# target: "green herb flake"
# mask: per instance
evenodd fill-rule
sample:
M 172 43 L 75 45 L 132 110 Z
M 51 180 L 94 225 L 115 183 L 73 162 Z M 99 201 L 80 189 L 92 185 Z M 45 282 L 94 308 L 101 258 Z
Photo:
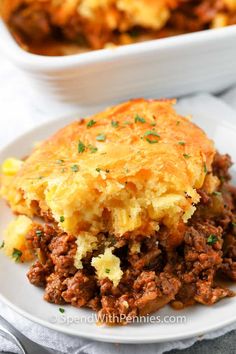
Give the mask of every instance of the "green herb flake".
M 19 261 L 22 255 L 22 251 L 18 250 L 19 249 L 14 248 L 12 253 L 12 257 L 14 258 L 16 262 L 20 262 Z
M 96 124 L 96 121 L 92 119 L 93 120 L 90 120 L 87 124 L 88 129 L 89 128 Z
M 216 235 L 212 234 L 207 238 L 207 244 L 211 245 L 215 244 L 218 240 L 218 237 Z
M 117 128 L 119 124 L 119 122 L 117 121 L 112 120 L 111 123 L 112 127 Z
M 88 146 L 88 147 L 91 153 L 96 153 L 98 150 L 98 148 L 91 145 Z
M 204 163 L 203 169 L 204 167 L 204 172 L 206 175 L 208 171 L 207 168 L 206 163 Z
M 138 122 L 142 123 L 146 123 L 146 121 L 142 116 L 141 118 L 138 114 L 136 115 L 134 121 L 135 119 L 135 123 L 140 123 Z
M 156 126 L 156 124 L 157 123 L 153 122 L 152 121 L 151 126 Z
M 215 196 L 221 196 L 222 194 L 222 193 L 218 191 L 214 191 L 212 194 Z
M 71 166 L 71 170 L 76 173 L 77 172 L 79 171 L 79 166 L 75 164 L 76 165 Z
M 125 126 L 126 125 L 130 125 L 132 123 L 129 121 L 124 121 Z
M 99 141 L 105 141 L 106 139 L 106 135 L 104 134 L 100 134 L 96 136 L 96 140 Z
M 64 162 L 64 160 L 63 159 L 59 159 L 55 162 L 58 164 L 63 164 Z
M 184 152 L 183 156 L 184 158 L 189 159 L 191 156 L 189 154 L 185 154 Z
M 225 181 L 225 177 L 223 176 L 218 177 L 220 178 L 221 183 L 224 183 Z
M 96 170 L 99 174 L 101 172 L 101 168 L 96 168 Z
M 179 141 L 178 144 L 184 146 L 186 143 L 183 141 Z
M 105 273 L 109 274 L 110 273 L 110 269 L 106 268 L 108 269 L 105 269 Z
M 36 234 L 39 238 L 40 237 L 43 235 L 43 231 L 41 230 L 36 230 Z
M 78 151 L 79 153 L 83 153 L 85 150 L 85 145 L 80 141 L 79 140 L 78 147 Z
M 59 308 L 59 312 L 62 313 L 66 312 L 65 311 L 65 309 L 63 308 Z
M 145 138 L 147 142 L 151 144 L 158 143 L 159 141 L 160 135 L 153 130 L 149 130 L 151 131 L 146 131 L 143 137 Z M 152 136 L 159 138 L 157 139 L 150 139 L 150 137 L 154 137 Z
M 236 222 L 232 222 L 232 224 L 231 222 L 232 226 L 236 227 Z
M 62 224 L 65 220 L 65 217 L 64 216 L 60 216 L 60 221 Z
M 0 249 L 4 248 L 5 242 L 3 240 L 0 246 Z

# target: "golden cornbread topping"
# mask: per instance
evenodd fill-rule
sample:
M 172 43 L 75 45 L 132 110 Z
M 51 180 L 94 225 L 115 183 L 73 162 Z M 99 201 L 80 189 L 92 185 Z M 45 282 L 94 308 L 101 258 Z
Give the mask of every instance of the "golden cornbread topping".
M 23 164 L 10 183 L 7 175 L 2 178 L 1 194 L 9 203 L 13 211 L 27 215 L 46 215 L 59 223 L 61 229 L 74 235 L 84 232 L 89 232 L 94 235 L 105 231 L 117 235 L 151 234 L 156 231 L 161 223 L 170 227 L 182 221 L 186 222 L 192 215 L 200 199 L 196 190 L 203 186 L 207 172 L 211 170 L 211 165 L 215 151 L 212 142 L 206 137 L 205 133 L 187 118 L 179 116 L 172 107 L 174 101 L 144 100 L 140 99 L 127 102 L 81 121 L 73 122 L 39 146 Z

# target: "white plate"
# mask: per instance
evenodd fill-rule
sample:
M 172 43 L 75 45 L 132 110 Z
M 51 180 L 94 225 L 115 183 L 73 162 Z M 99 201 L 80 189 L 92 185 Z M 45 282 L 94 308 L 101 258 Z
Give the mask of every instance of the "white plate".
M 186 321 L 177 323 L 147 323 L 131 324 L 127 326 L 119 327 L 96 326 L 94 319 L 90 318 L 93 312 L 85 309 L 77 309 L 70 306 L 63 306 L 66 310 L 64 314 L 59 313 L 59 306 L 50 304 L 42 300 L 43 290 L 35 287 L 30 284 L 25 276 L 29 266 L 27 265 L 16 264 L 10 260 L 1 252 L 0 257 L 0 299 L 16 311 L 27 318 L 35 322 L 55 330 L 72 335 L 108 342 L 133 343 L 146 343 L 170 341 L 201 335 L 207 332 L 215 330 L 236 321 L 236 297 L 223 300 L 211 307 L 200 306 L 200 305 L 188 308 L 182 311 L 175 311 L 167 306 L 156 314 L 161 316 L 161 321 L 165 320 L 164 316 L 175 316 L 170 318 L 170 322 L 177 321 L 177 316 L 186 316 Z M 223 120 L 209 118 L 209 120 L 199 119 L 195 122 L 205 129 L 209 136 L 213 138 L 218 148 L 222 151 L 228 151 L 236 162 L 236 123 L 233 119 Z M 30 151 L 34 142 L 45 138 L 71 120 L 67 118 L 47 123 L 17 139 L 0 152 L 0 161 L 7 157 L 12 156 L 21 157 L 27 155 Z M 0 230 L 1 238 L 3 230 L 12 217 L 11 212 L 2 200 L 0 203 Z M 74 321 L 71 324 L 65 323 L 65 317 L 69 321 Z M 231 288 L 236 290 L 236 286 Z

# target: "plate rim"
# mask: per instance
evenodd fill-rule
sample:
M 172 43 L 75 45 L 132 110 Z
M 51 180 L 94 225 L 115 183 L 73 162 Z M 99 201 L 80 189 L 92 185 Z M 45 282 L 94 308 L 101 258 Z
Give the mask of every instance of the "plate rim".
M 169 331 L 168 337 L 162 335 L 159 337 L 138 337 L 133 334 L 122 338 L 122 334 L 113 335 L 115 334 L 97 333 L 94 335 L 86 330 L 84 332 L 79 329 L 79 334 L 75 329 L 50 322 L 37 317 L 24 310 L 15 304 L 1 293 L 1 288 L 0 290 L 0 300 L 11 309 L 20 315 L 36 324 L 38 324 L 52 330 L 75 337 L 79 337 L 90 340 L 109 343 L 134 344 L 140 344 L 172 342 L 179 340 L 187 339 L 201 336 L 208 333 L 211 333 L 234 323 L 236 323 L 236 314 L 230 318 L 220 322 L 221 323 L 216 323 L 209 328 L 209 324 L 205 327 L 190 330 L 186 333 L 171 334 Z M 19 135 L 1 148 L 0 149 L 0 157 L 8 152 L 6 151 L 13 146 L 18 144 L 20 140 L 29 137 L 34 134 L 40 129 L 44 135 L 43 130 L 54 128 L 54 124 L 57 123 L 63 125 L 69 124 L 71 120 L 80 119 L 83 115 L 81 111 L 77 114 L 72 114 L 59 117 L 54 117 L 48 121 L 40 123 L 36 126 Z M 225 119 L 225 122 L 232 124 L 236 131 L 236 122 L 233 124 L 232 120 Z M 157 326 L 162 325 L 157 323 Z

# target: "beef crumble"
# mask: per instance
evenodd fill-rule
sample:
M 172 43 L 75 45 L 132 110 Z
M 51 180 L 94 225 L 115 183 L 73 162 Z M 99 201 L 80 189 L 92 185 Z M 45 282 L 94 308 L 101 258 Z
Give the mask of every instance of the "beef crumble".
M 55 225 L 38 226 L 33 229 L 28 236 L 28 240 L 37 256 L 37 260 L 31 267 L 28 273 L 29 281 L 34 285 L 45 288 L 44 300 L 61 305 L 67 303 L 77 307 L 87 307 L 97 311 L 102 318 L 110 318 L 115 315 L 116 319 L 125 316 L 133 317 L 151 313 L 169 303 L 176 309 L 195 304 L 211 305 L 223 298 L 235 295 L 232 291 L 219 285 L 217 281 L 218 275 L 223 275 L 225 279 L 236 281 L 236 189 L 229 184 L 230 178 L 228 170 L 231 165 L 230 156 L 216 154 L 213 166 L 213 172 L 220 180 L 218 190 L 209 195 L 203 189 L 199 191 L 201 200 L 194 215 L 187 224 L 180 224 L 174 235 L 163 225 L 155 235 L 137 236 L 135 241 L 139 242 L 140 250 L 134 250 L 132 246 L 134 241 L 126 237 L 118 238 L 112 235 L 103 234 L 99 236 L 102 244 L 111 245 L 115 248 L 114 253 L 120 258 L 123 275 L 117 287 L 107 278 L 99 281 L 95 274 L 95 270 L 90 264 L 93 256 L 97 255 L 97 251 L 91 252 L 82 260 L 85 268 L 78 270 L 73 264 L 77 246 L 75 237 L 68 235 L 57 229 Z

